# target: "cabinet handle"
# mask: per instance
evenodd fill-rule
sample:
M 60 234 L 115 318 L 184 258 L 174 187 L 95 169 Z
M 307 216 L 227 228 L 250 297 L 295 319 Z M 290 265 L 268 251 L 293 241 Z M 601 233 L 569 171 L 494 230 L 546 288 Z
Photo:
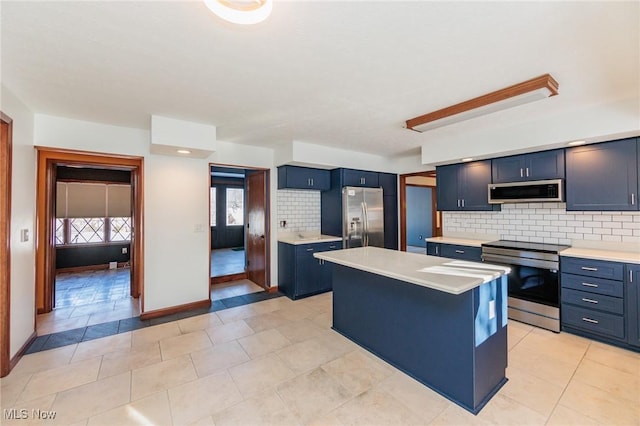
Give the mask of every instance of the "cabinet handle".
M 582 270 L 591 271 L 598 271 L 598 268 L 592 267 L 583 267 L 585 266 L 581 267 Z
M 311 186 L 311 179 L 308 178 L 307 181 L 308 186 Z
M 635 193 L 632 193 L 631 196 L 631 205 L 635 205 Z
M 334 249 L 337 247 L 334 245 L 330 245 L 329 247 L 330 249 Z
M 527 166 L 526 171 L 526 177 L 529 177 L 529 169 Z
M 521 167 L 520 169 L 520 177 L 524 177 L 523 173 L 523 169 Z
M 590 283 L 582 282 L 582 285 L 585 286 L 594 288 L 598 288 L 598 286 L 599 285 Z
M 461 200 L 462 208 L 466 207 L 465 206 L 465 200 L 463 199 Z
M 583 321 L 595 324 L 599 324 L 599 321 L 588 318 L 583 317 L 582 319 Z
M 314 181 L 312 177 L 310 180 L 311 186 L 314 186 Z
M 630 268 L 629 273 L 629 282 L 632 283 L 633 281 L 633 272 Z
M 312 248 L 307 248 L 306 251 L 309 252 L 314 251 L 314 249 Z
M 458 199 L 457 202 L 457 207 L 460 208 L 460 199 Z
M 465 250 L 455 250 L 455 253 L 462 254 L 466 253 L 463 251 Z
M 582 298 L 582 301 L 590 303 L 596 304 L 600 303 L 596 300 L 587 298 Z
M 439 246 L 436 245 L 435 248 L 435 253 L 437 257 L 439 255 L 438 251 L 439 253 Z

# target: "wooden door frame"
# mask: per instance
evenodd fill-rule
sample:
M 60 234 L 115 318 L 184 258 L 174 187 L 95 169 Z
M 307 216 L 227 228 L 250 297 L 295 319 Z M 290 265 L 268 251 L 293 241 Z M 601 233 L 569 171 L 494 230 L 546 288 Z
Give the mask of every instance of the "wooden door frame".
M 0 377 L 6 376 L 11 371 L 10 332 L 10 306 L 11 284 L 11 215 L 12 173 L 12 142 L 13 120 L 0 111 L 0 120 L 2 124 L 2 135 L 0 145 L 0 255 L 1 262 L 0 267 L 0 367 Z
M 265 291 L 275 291 L 271 284 L 271 199 L 270 169 L 250 166 L 245 166 L 233 164 L 219 163 L 209 163 L 208 170 L 209 207 L 209 219 L 211 215 L 211 202 L 210 198 L 211 176 L 211 167 L 223 167 L 264 173 L 265 181 L 265 238 L 266 242 L 265 265 Z M 209 243 L 208 247 L 209 251 L 208 262 L 208 273 L 210 277 L 211 259 L 211 232 L 209 232 Z M 227 282 L 222 276 L 222 280 L 216 280 L 216 283 Z M 214 280 L 210 278 L 209 285 L 214 284 Z M 244 227 L 245 239 L 246 246 L 246 227 Z M 235 279 L 233 275 L 230 279 Z M 246 267 L 245 272 L 246 275 Z
M 109 169 L 131 171 L 131 187 L 133 195 L 131 253 L 132 274 L 130 285 L 131 297 L 140 298 L 140 310 L 144 313 L 144 294 L 143 290 L 144 272 L 144 239 L 143 219 L 144 215 L 143 188 L 143 157 L 109 154 L 42 147 L 37 147 L 36 221 L 36 310 L 38 314 L 50 312 L 53 307 L 53 286 L 55 278 L 55 229 L 54 225 L 55 211 L 55 168 L 59 165 L 92 166 Z
M 432 223 L 432 235 L 436 236 L 438 232 L 437 224 L 438 218 L 437 220 L 436 186 L 428 185 L 419 185 L 407 184 L 406 181 L 408 177 L 420 176 L 425 177 L 436 177 L 436 171 L 426 171 L 422 172 L 418 172 L 400 175 L 400 186 L 399 184 L 400 195 L 400 251 L 407 251 L 407 240 L 406 236 L 407 226 L 407 209 L 406 186 L 414 186 L 429 187 L 433 189 L 432 194 L 432 210 L 433 214 Z

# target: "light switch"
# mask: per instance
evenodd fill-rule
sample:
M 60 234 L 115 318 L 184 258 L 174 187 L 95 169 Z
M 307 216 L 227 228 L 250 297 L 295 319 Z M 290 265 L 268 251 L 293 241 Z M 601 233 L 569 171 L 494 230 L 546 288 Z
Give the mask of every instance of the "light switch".
M 203 233 L 204 231 L 204 225 L 202 224 L 195 224 L 194 227 L 194 232 L 197 233 Z
M 495 300 L 491 300 L 490 302 L 489 300 L 489 319 L 491 319 L 495 318 L 496 314 L 496 305 Z
M 29 241 L 29 230 L 27 229 L 21 229 L 20 232 L 20 240 L 21 242 L 25 242 Z

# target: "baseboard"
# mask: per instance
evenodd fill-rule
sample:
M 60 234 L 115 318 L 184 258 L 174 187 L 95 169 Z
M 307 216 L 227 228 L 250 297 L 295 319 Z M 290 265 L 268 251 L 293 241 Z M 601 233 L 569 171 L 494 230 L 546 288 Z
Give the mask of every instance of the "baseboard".
M 142 313 L 140 316 L 140 320 L 147 320 L 178 313 L 195 309 L 209 308 L 211 305 L 211 300 L 209 299 L 200 301 L 166 308 Z
M 105 270 L 109 269 L 109 264 L 102 264 L 98 265 L 90 265 L 74 267 L 62 268 L 56 269 L 56 273 L 82 272 L 91 271 L 101 270 Z M 129 262 L 118 262 L 117 267 L 119 269 L 129 265 Z
M 29 337 L 23 345 L 18 351 L 15 356 L 10 359 L 9 366 L 9 372 L 11 371 L 20 360 L 26 351 L 33 342 L 37 337 L 37 334 L 35 330 Z
M 278 286 L 272 286 L 274 287 L 269 287 L 266 289 L 264 290 L 267 291 L 269 293 L 274 293 L 278 292 Z
M 241 273 L 222 276 L 212 277 L 211 276 L 210 281 L 211 285 L 220 284 L 238 280 L 247 279 L 247 275 L 246 271 Z

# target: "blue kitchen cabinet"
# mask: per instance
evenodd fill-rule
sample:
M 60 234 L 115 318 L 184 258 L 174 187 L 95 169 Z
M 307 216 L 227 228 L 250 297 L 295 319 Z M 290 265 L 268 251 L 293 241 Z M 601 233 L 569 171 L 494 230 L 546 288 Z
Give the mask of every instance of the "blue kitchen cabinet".
M 437 167 L 436 171 L 437 187 L 437 206 L 439 211 L 483 211 L 500 210 L 500 205 L 493 205 L 488 203 L 488 186 L 491 182 L 491 160 L 480 161 L 442 166 Z
M 330 189 L 330 171 L 328 170 L 294 166 L 280 166 L 278 169 L 278 189 L 306 189 L 323 191 Z
M 492 183 L 499 183 L 545 180 L 552 179 L 561 179 L 565 178 L 565 161 L 564 150 L 560 149 L 506 157 L 498 158 L 492 160 Z
M 388 196 L 397 195 L 397 175 L 390 173 L 379 173 L 378 178 L 379 186 L 383 188 L 384 196 Z
M 427 251 L 427 255 L 443 257 L 460 260 L 464 260 L 476 262 L 481 262 L 481 248 L 477 247 L 453 244 L 429 242 L 426 243 Z
M 625 286 L 627 290 L 627 295 L 626 299 L 627 303 L 627 327 L 629 334 L 628 339 L 628 343 L 635 347 L 640 348 L 640 265 L 632 264 L 626 264 Z
M 638 138 L 630 138 L 616 141 L 575 147 L 566 149 L 566 210 L 571 211 L 628 211 L 638 210 L 638 189 L 640 185 L 638 173 Z
M 366 187 L 375 188 L 380 186 L 379 181 L 379 173 L 377 172 L 359 170 L 349 169 L 340 169 L 342 172 L 342 186 L 347 186 Z
M 384 221 L 384 247 L 388 249 L 398 250 L 398 220 L 397 199 L 397 195 L 383 195 Z
M 342 242 L 333 242 L 302 244 L 298 245 L 278 242 L 278 289 L 288 297 L 294 300 L 331 290 L 331 270 L 329 265 L 313 257 L 313 253 L 325 251 L 338 250 L 342 248 Z

